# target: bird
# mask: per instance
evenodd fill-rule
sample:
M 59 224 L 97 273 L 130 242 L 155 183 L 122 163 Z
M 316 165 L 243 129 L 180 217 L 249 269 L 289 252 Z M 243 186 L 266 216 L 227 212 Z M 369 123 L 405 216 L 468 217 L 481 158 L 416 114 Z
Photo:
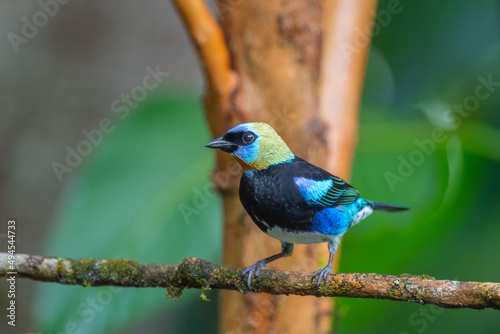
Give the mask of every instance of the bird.
M 240 182 L 239 195 L 242 205 L 255 224 L 265 233 L 281 242 L 281 252 L 258 261 L 241 272 L 241 276 L 250 290 L 252 277 L 258 277 L 261 270 L 267 268 L 267 264 L 280 258 L 292 255 L 294 244 L 303 244 L 328 243 L 329 257 L 328 264 L 313 273 L 312 284 L 317 277 L 316 284 L 318 288 L 331 272 L 333 258 L 340 242 L 346 231 L 377 210 L 392 212 L 408 210 L 409 208 L 375 202 L 361 198 L 358 191 L 344 180 L 296 156 L 278 134 L 269 124 L 260 122 L 240 124 L 229 130 L 222 136 L 207 143 L 204 147 L 221 150 L 228 153 L 241 165 L 243 173 Z

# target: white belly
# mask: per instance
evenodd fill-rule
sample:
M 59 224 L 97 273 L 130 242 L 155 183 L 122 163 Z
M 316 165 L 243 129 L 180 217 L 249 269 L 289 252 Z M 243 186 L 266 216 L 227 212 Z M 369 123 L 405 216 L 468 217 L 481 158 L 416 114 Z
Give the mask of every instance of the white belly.
M 270 227 L 266 232 L 266 234 L 281 241 L 282 241 L 294 244 L 310 244 L 327 242 L 331 241 L 335 243 L 339 243 L 341 238 L 344 234 L 334 235 L 327 235 L 316 232 L 302 232 L 298 233 L 285 229 L 283 229 L 275 225 L 272 229 Z

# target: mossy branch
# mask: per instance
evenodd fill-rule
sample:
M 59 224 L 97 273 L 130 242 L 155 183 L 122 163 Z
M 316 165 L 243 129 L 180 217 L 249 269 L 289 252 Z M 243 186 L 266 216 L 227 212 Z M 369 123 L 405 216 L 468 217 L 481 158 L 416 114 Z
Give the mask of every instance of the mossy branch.
M 186 258 L 178 265 L 142 264 L 136 261 L 120 259 L 96 259 L 84 258 L 75 260 L 71 259 L 21 254 L 15 255 L 15 262 L 9 262 L 9 253 L 0 253 L 0 277 L 11 277 L 10 272 L 17 272 L 16 277 L 70 285 L 93 286 L 156 287 L 167 288 L 169 297 L 178 298 L 184 288 L 237 290 L 243 293 L 249 292 L 246 284 L 239 276 L 240 270 L 213 263 L 205 260 L 194 258 Z M 331 274 L 319 289 L 311 283 L 312 273 L 263 270 L 258 278 L 254 279 L 252 283 L 253 292 L 280 295 L 307 295 L 319 297 L 341 297 L 383 299 L 413 302 L 423 304 L 432 304 L 445 308 L 469 308 L 478 309 L 491 308 L 500 310 L 500 283 L 466 282 L 450 280 L 440 280 L 427 276 L 417 276 L 405 274 L 400 276 L 371 274 L 349 273 Z

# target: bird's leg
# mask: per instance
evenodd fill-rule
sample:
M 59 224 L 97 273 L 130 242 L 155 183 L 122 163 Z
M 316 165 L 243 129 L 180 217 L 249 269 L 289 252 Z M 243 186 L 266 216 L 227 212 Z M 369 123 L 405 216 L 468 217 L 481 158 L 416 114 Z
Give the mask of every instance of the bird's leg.
M 291 255 L 293 251 L 293 244 L 284 242 L 282 242 L 282 248 L 280 253 L 271 256 L 261 260 L 243 270 L 241 274 L 242 278 L 248 275 L 247 281 L 247 285 L 250 290 L 251 288 L 251 280 L 252 276 L 259 277 L 260 269 L 267 269 L 266 265 L 271 262 L 276 260 L 282 257 L 286 257 Z
M 332 262 L 334 257 L 335 251 L 336 253 L 338 243 L 336 242 L 329 241 L 328 245 L 329 253 L 330 253 L 329 260 L 328 264 L 323 268 L 318 270 L 313 274 L 312 279 L 313 281 L 316 276 L 318 276 L 317 285 L 318 288 L 322 280 L 324 279 L 326 280 L 327 275 L 331 273 L 332 269 Z

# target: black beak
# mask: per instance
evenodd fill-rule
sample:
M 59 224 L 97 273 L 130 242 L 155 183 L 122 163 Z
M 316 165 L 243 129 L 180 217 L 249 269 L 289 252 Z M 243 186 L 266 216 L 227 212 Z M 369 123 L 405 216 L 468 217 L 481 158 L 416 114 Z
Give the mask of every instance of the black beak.
M 219 149 L 225 152 L 231 153 L 235 151 L 238 147 L 238 146 L 228 141 L 222 139 L 222 136 L 218 138 L 213 140 L 206 144 L 205 147 L 216 149 Z

